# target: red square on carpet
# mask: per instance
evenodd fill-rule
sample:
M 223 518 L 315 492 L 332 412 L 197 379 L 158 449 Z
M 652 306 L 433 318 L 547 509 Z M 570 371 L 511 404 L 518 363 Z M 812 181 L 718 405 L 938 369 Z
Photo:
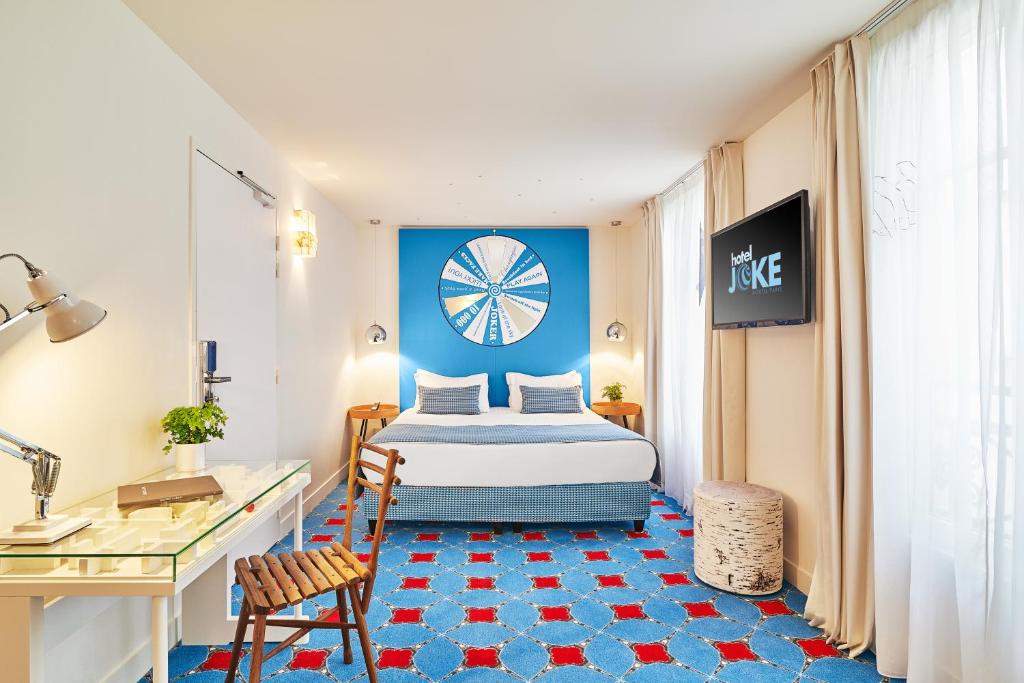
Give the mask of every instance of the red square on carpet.
M 641 539 L 650 538 L 649 532 L 645 531 L 627 531 L 626 534 L 627 538 L 632 539 Z
M 689 538 L 693 537 L 694 533 L 693 529 L 692 528 L 688 529 L 678 529 L 677 531 L 680 537 Z
M 465 667 L 499 667 L 499 650 L 496 648 L 467 648 L 465 652 Z
M 315 534 L 311 536 L 310 541 L 316 543 L 325 543 L 334 541 L 336 535 L 330 534 Z
M 386 668 L 409 668 L 412 666 L 414 651 L 411 649 L 384 649 L 380 651 L 377 667 L 381 669 Z
M 625 587 L 626 585 L 623 575 L 601 575 L 596 577 L 598 582 L 601 587 Z
M 650 503 L 651 507 L 661 506 L 665 506 L 666 504 L 664 500 L 657 499 L 653 499 Z
M 738 641 L 736 642 L 718 642 L 714 644 L 721 654 L 723 658 L 731 661 L 752 660 L 757 660 L 756 655 L 752 652 L 746 643 Z
M 434 562 L 436 557 L 436 553 L 411 553 L 410 558 L 410 562 L 415 563 L 430 563 Z
M 467 608 L 467 621 L 471 623 L 495 623 L 497 620 L 495 608 Z
M 494 588 L 494 578 L 490 577 L 471 577 L 469 580 L 469 589 L 482 589 L 489 590 Z
M 759 608 L 763 615 L 768 616 L 776 616 L 790 614 L 791 610 L 785 604 L 782 600 L 765 600 L 763 601 L 755 601 L 754 605 Z
M 670 663 L 673 659 L 663 644 L 659 643 L 636 643 L 632 647 L 638 659 L 642 664 L 663 663 Z
M 663 520 L 670 521 L 681 520 L 683 516 L 679 513 L 663 513 L 660 515 Z
M 569 608 L 562 606 L 557 606 L 553 607 L 540 607 L 541 619 L 544 621 L 571 621 L 572 619 Z
M 719 616 L 719 613 L 711 603 L 705 602 L 696 602 L 692 603 L 684 603 L 684 607 L 691 618 L 692 617 L 698 618 L 703 617 L 714 617 Z
M 323 668 L 329 653 L 327 650 L 309 650 L 299 649 L 295 653 L 293 658 L 289 666 L 293 669 L 309 669 L 318 670 Z
M 430 579 L 427 577 L 403 577 L 401 587 L 403 590 L 418 589 L 429 589 L 429 585 Z
M 392 623 L 419 623 L 422 619 L 422 609 L 405 608 L 403 609 L 396 609 L 393 611 L 391 619 Z
M 665 550 L 661 549 L 643 549 L 639 550 L 646 560 L 661 559 L 668 559 L 668 556 Z
M 469 553 L 469 561 L 473 563 L 492 563 L 494 560 L 494 554 L 489 552 L 483 553 Z
M 537 589 L 548 588 L 560 588 L 559 576 L 539 576 L 537 577 L 533 577 L 533 587 Z
M 335 526 L 341 526 L 345 525 L 345 518 L 328 518 L 326 521 L 326 525 Z
M 470 535 L 470 541 L 489 542 L 493 541 L 493 537 L 492 533 L 488 532 L 471 532 Z
M 551 663 L 556 666 L 569 666 L 573 665 L 580 666 L 584 665 L 586 661 L 582 648 L 577 646 L 553 646 L 549 651 Z
M 578 531 L 574 533 L 574 539 L 578 541 L 583 540 L 600 540 L 596 531 Z
M 545 532 L 541 531 L 534 531 L 530 532 L 522 532 L 522 539 L 525 541 L 545 541 L 546 537 Z
M 441 533 L 418 533 L 414 540 L 418 542 L 433 542 L 440 541 L 441 537 Z
M 203 670 L 227 670 L 229 666 L 232 652 L 223 650 L 214 650 L 202 664 L 200 668 Z
M 645 619 L 646 615 L 640 605 L 614 605 L 613 608 L 616 618 L 621 620 L 632 619 Z
M 813 658 L 830 657 L 841 657 L 842 653 L 836 648 L 825 641 L 824 639 L 819 638 L 817 639 L 805 639 L 797 640 L 796 643 L 807 655 Z
M 365 563 L 369 562 L 370 558 L 370 553 L 356 553 L 356 557 L 360 562 Z
M 607 561 L 612 560 L 608 551 L 584 551 L 584 555 L 587 561 Z
M 337 509 L 340 511 L 347 511 L 349 505 L 345 504 L 339 504 Z M 352 510 L 354 510 L 358 509 L 358 505 L 354 505 Z
M 670 586 L 675 585 L 685 585 L 692 584 L 685 573 L 665 573 L 659 575 L 665 584 Z
M 527 552 L 527 562 L 552 562 L 552 556 L 550 552 Z

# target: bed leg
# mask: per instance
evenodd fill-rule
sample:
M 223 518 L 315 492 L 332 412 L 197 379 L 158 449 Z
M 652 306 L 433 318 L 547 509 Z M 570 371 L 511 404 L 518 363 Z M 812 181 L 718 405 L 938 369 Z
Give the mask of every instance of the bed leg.
M 377 520 L 367 519 L 367 523 L 369 531 L 369 534 L 373 535 L 376 531 Z
M 643 532 L 645 524 L 645 520 L 633 520 L 634 532 Z
M 522 533 L 523 529 L 523 527 L 522 523 L 512 523 L 512 529 L 514 533 Z
M 493 534 L 497 535 L 501 535 L 503 532 L 503 524 L 499 522 L 494 522 L 492 525 Z

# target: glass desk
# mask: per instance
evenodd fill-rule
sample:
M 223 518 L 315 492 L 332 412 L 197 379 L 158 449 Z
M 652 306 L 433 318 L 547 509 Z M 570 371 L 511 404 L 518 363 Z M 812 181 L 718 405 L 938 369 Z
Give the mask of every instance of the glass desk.
M 311 480 L 309 460 L 282 460 L 241 462 L 210 462 L 204 471 L 181 476 L 172 468 L 140 479 L 137 483 L 200 475 L 213 475 L 225 493 L 196 501 L 118 510 L 116 489 L 59 512 L 92 520 L 91 525 L 51 545 L 0 545 L 0 611 L 13 615 L 15 630 L 25 629 L 24 646 L 0 643 L 0 661 L 22 660 L 27 674 L 9 680 L 31 682 L 42 681 L 43 652 L 41 640 L 44 599 L 60 596 L 147 596 L 152 598 L 151 629 L 154 683 L 167 681 L 168 601 L 182 593 L 183 642 L 216 644 L 229 641 L 234 628 L 228 591 L 233 579 L 233 560 L 240 556 L 265 552 L 281 535 L 277 512 L 292 503 L 295 549 L 302 549 L 302 491 Z

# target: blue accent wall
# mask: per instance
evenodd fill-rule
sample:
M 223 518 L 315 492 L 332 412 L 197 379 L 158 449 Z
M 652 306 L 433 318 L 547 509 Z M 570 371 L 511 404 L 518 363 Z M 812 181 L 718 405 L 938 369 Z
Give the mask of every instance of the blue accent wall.
M 489 376 L 489 400 L 491 405 L 508 406 L 508 392 L 504 373 L 514 371 L 537 375 L 556 374 L 578 369 L 582 374 L 584 399 L 590 403 L 590 333 L 589 232 L 584 228 L 538 228 L 498 229 L 497 234 L 517 239 L 535 251 L 546 267 L 550 284 L 550 299 L 543 320 L 528 336 L 508 346 L 491 347 L 477 344 L 461 336 L 449 323 L 439 301 L 438 286 L 443 268 L 454 250 L 470 240 L 492 234 L 492 229 L 472 228 L 401 228 L 399 232 L 399 301 L 400 405 L 403 410 L 413 405 L 416 391 L 413 373 L 419 368 L 444 375 L 461 376 L 487 371 Z

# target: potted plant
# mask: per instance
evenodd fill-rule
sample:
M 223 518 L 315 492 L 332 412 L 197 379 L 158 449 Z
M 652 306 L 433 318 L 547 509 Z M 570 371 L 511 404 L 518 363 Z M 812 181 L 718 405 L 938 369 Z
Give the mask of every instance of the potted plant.
M 162 431 L 168 434 L 168 443 L 162 448 L 166 454 L 175 449 L 176 470 L 180 472 L 194 472 L 205 468 L 205 444 L 213 438 L 224 439 L 223 427 L 229 419 L 223 409 L 215 403 L 208 402 L 201 406 L 182 406 L 171 409 L 161 421 Z
M 602 388 L 601 396 L 614 403 L 621 403 L 623 396 L 623 390 L 627 386 L 620 382 L 616 382 Z

